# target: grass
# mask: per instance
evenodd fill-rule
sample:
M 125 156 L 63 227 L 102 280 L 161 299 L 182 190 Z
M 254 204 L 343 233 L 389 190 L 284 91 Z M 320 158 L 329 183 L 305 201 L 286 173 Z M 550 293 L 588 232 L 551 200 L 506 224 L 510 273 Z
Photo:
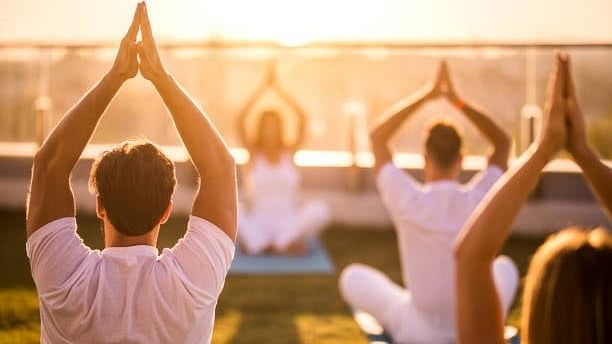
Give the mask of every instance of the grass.
M 277 277 L 228 277 L 218 305 L 213 338 L 214 343 L 353 343 L 366 343 L 339 294 L 337 287 L 337 276 L 297 275 Z M 25 252 L 24 213 L 0 211 L 0 222 L 2 226 L 0 233 L 0 264 L 2 271 L 0 278 L 0 343 L 38 343 L 40 329 L 37 297 Z M 324 241 L 339 271 L 344 266 L 355 261 L 369 264 L 385 272 L 395 281 L 400 282 L 400 273 L 394 231 L 365 228 L 348 231 L 340 226 L 334 226 L 324 234 Z M 541 241 L 537 239 L 511 238 L 503 252 L 512 257 L 524 275 L 529 258 Z M 79 217 L 79 232 L 87 244 L 94 248 L 101 248 L 103 243 L 99 225 L 96 219 L 89 217 Z M 181 217 L 170 221 L 161 231 L 159 241 L 159 247 L 171 246 L 183 234 L 187 219 Z M 520 315 L 519 302 L 515 302 L 509 321 L 516 326 Z

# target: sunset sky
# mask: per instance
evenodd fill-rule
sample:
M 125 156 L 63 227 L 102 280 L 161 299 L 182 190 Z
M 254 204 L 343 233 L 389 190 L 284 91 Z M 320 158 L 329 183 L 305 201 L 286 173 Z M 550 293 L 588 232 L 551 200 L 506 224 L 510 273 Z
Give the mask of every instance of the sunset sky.
M 148 5 L 154 29 L 160 40 L 173 41 L 206 39 L 257 40 L 271 40 L 290 45 L 296 45 L 310 41 L 341 40 L 375 41 L 498 42 L 612 42 L 610 19 L 612 12 L 612 0 L 584 0 L 580 1 L 558 0 L 424 0 L 420 1 L 400 0 L 313 0 L 303 1 L 281 0 L 149 0 Z M 117 40 L 127 29 L 136 0 L 56 0 L 52 1 L 12 0 L 0 0 L 0 42 L 102 42 Z

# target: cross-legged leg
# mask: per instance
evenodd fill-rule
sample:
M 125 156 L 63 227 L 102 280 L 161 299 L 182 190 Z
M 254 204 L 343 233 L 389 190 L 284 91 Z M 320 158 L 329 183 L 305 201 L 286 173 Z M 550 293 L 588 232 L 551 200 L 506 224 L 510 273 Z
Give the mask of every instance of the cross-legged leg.
M 271 235 L 254 216 L 245 211 L 239 213 L 238 229 L 238 240 L 241 247 L 245 250 L 247 254 L 258 254 L 264 252 L 271 244 Z
M 504 312 L 506 316 L 512 304 L 518 287 L 519 279 L 519 272 L 513 261 L 508 256 L 498 256 L 493 263 L 493 274 L 496 286 Z
M 444 343 L 446 339 L 441 339 L 440 335 L 434 331 L 430 327 L 421 317 L 412 302 L 410 291 L 396 284 L 380 271 L 363 264 L 351 264 L 342 271 L 339 281 L 340 292 L 347 303 L 354 309 L 365 311 L 374 317 L 393 338 L 396 343 Z
M 304 243 L 308 240 L 316 237 L 323 231 L 330 220 L 330 214 L 329 207 L 324 202 L 314 201 L 304 205 L 298 212 L 291 224 L 278 233 L 277 232 L 274 241 L 274 246 L 277 251 L 284 252 L 293 244 L 298 243 Z

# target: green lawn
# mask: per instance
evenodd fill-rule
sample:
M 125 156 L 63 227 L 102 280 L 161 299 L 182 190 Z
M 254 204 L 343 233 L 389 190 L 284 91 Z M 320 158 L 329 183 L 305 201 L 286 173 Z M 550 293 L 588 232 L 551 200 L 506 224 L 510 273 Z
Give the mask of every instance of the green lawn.
M 337 276 L 296 276 L 281 277 L 229 277 L 219 301 L 213 343 L 366 343 L 352 319 L 337 290 Z M 24 214 L 20 213 L 0 212 L 0 265 L 2 269 L 0 276 L 0 343 L 37 343 L 39 334 L 39 318 L 36 294 L 25 253 Z M 369 264 L 384 271 L 397 282 L 400 277 L 394 231 L 363 228 L 349 231 L 336 225 L 324 234 L 324 240 L 339 271 L 344 266 L 352 262 L 361 262 Z M 505 253 L 512 257 L 524 275 L 530 255 L 542 240 L 518 238 L 512 238 L 505 249 Z M 96 219 L 82 216 L 79 220 L 79 231 L 89 246 L 99 248 L 102 244 L 100 227 Z M 163 227 L 159 242 L 160 247 L 171 246 L 183 233 L 187 219 L 182 217 L 171 221 Z M 515 305 L 509 321 L 516 325 L 520 311 Z

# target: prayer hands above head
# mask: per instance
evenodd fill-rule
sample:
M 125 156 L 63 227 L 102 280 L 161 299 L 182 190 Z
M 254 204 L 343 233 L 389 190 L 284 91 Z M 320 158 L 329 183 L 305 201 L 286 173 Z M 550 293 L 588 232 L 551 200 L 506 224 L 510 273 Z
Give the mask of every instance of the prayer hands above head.
M 446 97 L 449 101 L 454 102 L 458 99 L 452 83 L 449 76 L 448 66 L 445 60 L 442 60 L 439 65 L 435 81 L 429 86 L 429 90 L 427 94 L 427 98 L 434 99 L 442 96 Z
M 139 4 L 136 9 L 134 15 L 133 20 L 127 33 L 121 41 L 118 53 L 109 74 L 115 77 L 122 82 L 134 77 L 138 71 L 137 45 L 136 40 L 141 14 L 141 4 Z
M 546 97 L 544 107 L 544 120 L 538 141 L 539 147 L 544 149 L 551 157 L 565 146 L 566 146 L 567 136 L 566 114 L 567 110 L 566 98 L 567 92 L 567 86 L 568 58 L 566 54 L 561 54 L 557 53 L 554 65 L 549 78 Z
M 440 70 L 437 82 L 439 86 L 438 87 L 442 96 L 446 97 L 449 101 L 454 102 L 459 98 L 456 93 L 454 86 L 450 78 L 450 76 L 447 62 L 444 59 L 440 64 Z
M 566 149 L 574 156 L 581 153 L 581 151 L 587 148 L 586 137 L 586 128 L 584 116 L 578 103 L 575 91 L 574 82 L 570 66 L 570 58 L 566 54 L 566 113 L 567 138 Z
M 139 3 L 140 13 L 140 19 L 139 26 L 141 31 L 142 41 L 136 44 L 137 48 L 138 56 L 140 60 L 139 69 L 143 77 L 154 83 L 159 81 L 167 76 L 165 69 L 162 64 L 159 54 L 152 32 L 145 2 Z
M 276 62 L 273 60 L 267 62 L 266 70 L 265 85 L 269 86 L 273 86 L 276 85 Z

